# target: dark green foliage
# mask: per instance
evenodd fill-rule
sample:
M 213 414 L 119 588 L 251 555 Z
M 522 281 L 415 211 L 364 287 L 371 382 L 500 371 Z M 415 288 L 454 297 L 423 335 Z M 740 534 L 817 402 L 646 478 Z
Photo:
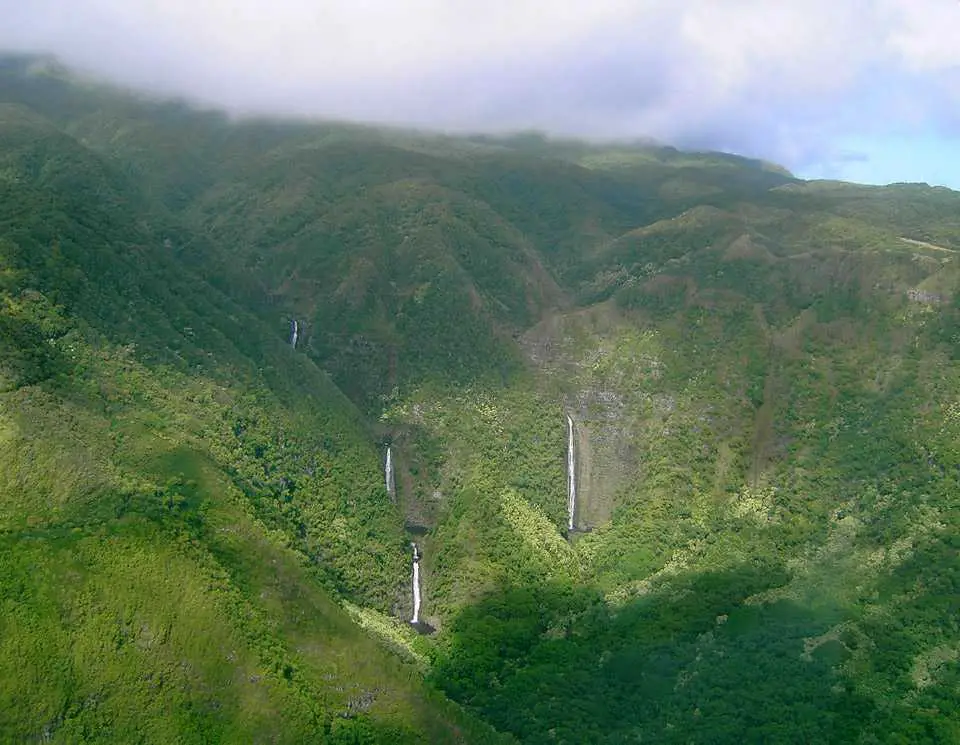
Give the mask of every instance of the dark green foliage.
M 149 101 L 77 78 L 47 59 L 0 58 L 0 694 L 0 740 L 71 742 L 501 742 L 491 726 L 527 742 L 606 743 L 946 743 L 960 740 L 960 543 L 959 195 L 945 189 L 802 182 L 768 164 L 712 153 L 685 153 L 651 144 L 591 145 L 540 136 L 454 138 L 337 124 L 236 121 L 177 102 Z M 409 618 L 410 538 L 422 549 L 423 619 L 439 631 L 426 639 L 387 617 Z M 576 419 L 580 498 L 578 530 L 566 535 L 566 417 Z M 381 458 L 388 442 L 396 458 L 397 502 L 386 495 Z M 344 612 L 341 603 L 416 664 L 382 648 Z M 291 318 L 301 325 L 297 350 L 287 343 Z
M 600 597 L 548 587 L 515 590 L 486 599 L 456 619 L 449 654 L 435 672 L 438 681 L 455 697 L 481 710 L 499 727 L 517 732 L 525 742 L 577 741 L 620 742 L 638 737 L 659 742 L 796 742 L 848 742 L 870 715 L 868 704 L 845 690 L 831 690 L 831 661 L 823 652 L 805 658 L 802 640 L 827 628 L 834 618 L 818 618 L 792 603 L 783 602 L 767 607 L 737 607 L 746 594 L 784 581 L 784 574 L 767 567 L 738 567 L 729 572 L 690 577 L 611 614 Z

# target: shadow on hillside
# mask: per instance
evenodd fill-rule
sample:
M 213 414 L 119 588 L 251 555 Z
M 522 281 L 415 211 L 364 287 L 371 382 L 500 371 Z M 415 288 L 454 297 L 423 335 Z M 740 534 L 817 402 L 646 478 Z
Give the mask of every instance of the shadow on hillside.
M 823 644 L 805 655 L 804 639 L 821 635 L 841 619 L 823 616 L 788 600 L 765 605 L 744 605 L 745 598 L 786 581 L 785 573 L 777 567 L 746 565 L 727 570 L 674 578 L 654 592 L 618 608 L 610 607 L 596 589 L 552 585 L 505 589 L 464 610 L 452 624 L 450 650 L 434 669 L 434 682 L 456 700 L 481 713 L 495 728 L 515 734 L 524 742 L 790 743 L 855 741 L 869 712 L 867 703 L 853 695 L 834 668 L 850 653 L 840 641 Z

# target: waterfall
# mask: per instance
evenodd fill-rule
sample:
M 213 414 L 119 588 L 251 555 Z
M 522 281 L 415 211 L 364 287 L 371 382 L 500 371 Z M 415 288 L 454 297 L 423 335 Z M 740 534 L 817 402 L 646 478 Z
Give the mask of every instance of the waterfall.
M 299 336 L 299 326 L 297 320 L 291 320 L 291 334 L 290 343 L 293 348 L 296 349 L 297 344 Z
M 575 456 L 574 425 L 571 417 L 567 414 L 568 434 L 567 469 L 568 475 L 568 530 L 573 532 L 576 506 L 576 465 Z
M 390 446 L 387 446 L 384 472 L 386 491 L 391 498 L 395 498 L 395 481 L 393 464 L 392 459 L 392 451 Z
M 415 625 L 419 623 L 419 618 L 421 602 L 420 575 L 419 567 L 420 557 L 418 547 L 416 543 L 411 543 L 412 549 L 412 582 L 413 604 L 413 614 L 410 623 Z

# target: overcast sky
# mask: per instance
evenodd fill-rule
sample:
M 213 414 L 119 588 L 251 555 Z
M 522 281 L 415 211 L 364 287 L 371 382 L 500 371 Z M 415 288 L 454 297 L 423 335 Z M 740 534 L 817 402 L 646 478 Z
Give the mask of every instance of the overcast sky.
M 527 128 L 604 138 L 650 136 L 679 146 L 721 149 L 776 160 L 803 176 L 841 177 L 870 182 L 914 180 L 960 187 L 960 2 L 954 0 L 463 0 L 0 0 L 0 48 L 54 52 L 64 61 L 128 84 L 182 94 L 232 109 L 403 123 L 471 131 Z

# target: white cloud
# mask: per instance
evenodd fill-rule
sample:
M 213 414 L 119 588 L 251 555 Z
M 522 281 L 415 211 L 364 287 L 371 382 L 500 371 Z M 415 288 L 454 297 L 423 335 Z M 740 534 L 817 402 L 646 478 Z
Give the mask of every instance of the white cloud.
M 960 67 L 960 4 L 947 0 L 928 0 L 924 2 L 910 2 L 906 0 L 888 0 L 889 11 L 894 20 L 888 39 L 889 48 L 898 55 L 906 68 L 913 72 L 939 72 L 953 69 L 956 73 Z
M 864 131 L 957 126 L 953 103 L 960 103 L 960 4 L 953 0 L 591 0 L 547 3 L 537 0 L 156 0 L 0 0 L 0 45 L 52 50 L 68 61 L 129 83 L 183 93 L 233 108 L 416 123 L 453 128 L 535 127 L 590 135 L 651 135 L 678 142 L 745 150 L 795 164 L 830 152 L 835 138 Z

